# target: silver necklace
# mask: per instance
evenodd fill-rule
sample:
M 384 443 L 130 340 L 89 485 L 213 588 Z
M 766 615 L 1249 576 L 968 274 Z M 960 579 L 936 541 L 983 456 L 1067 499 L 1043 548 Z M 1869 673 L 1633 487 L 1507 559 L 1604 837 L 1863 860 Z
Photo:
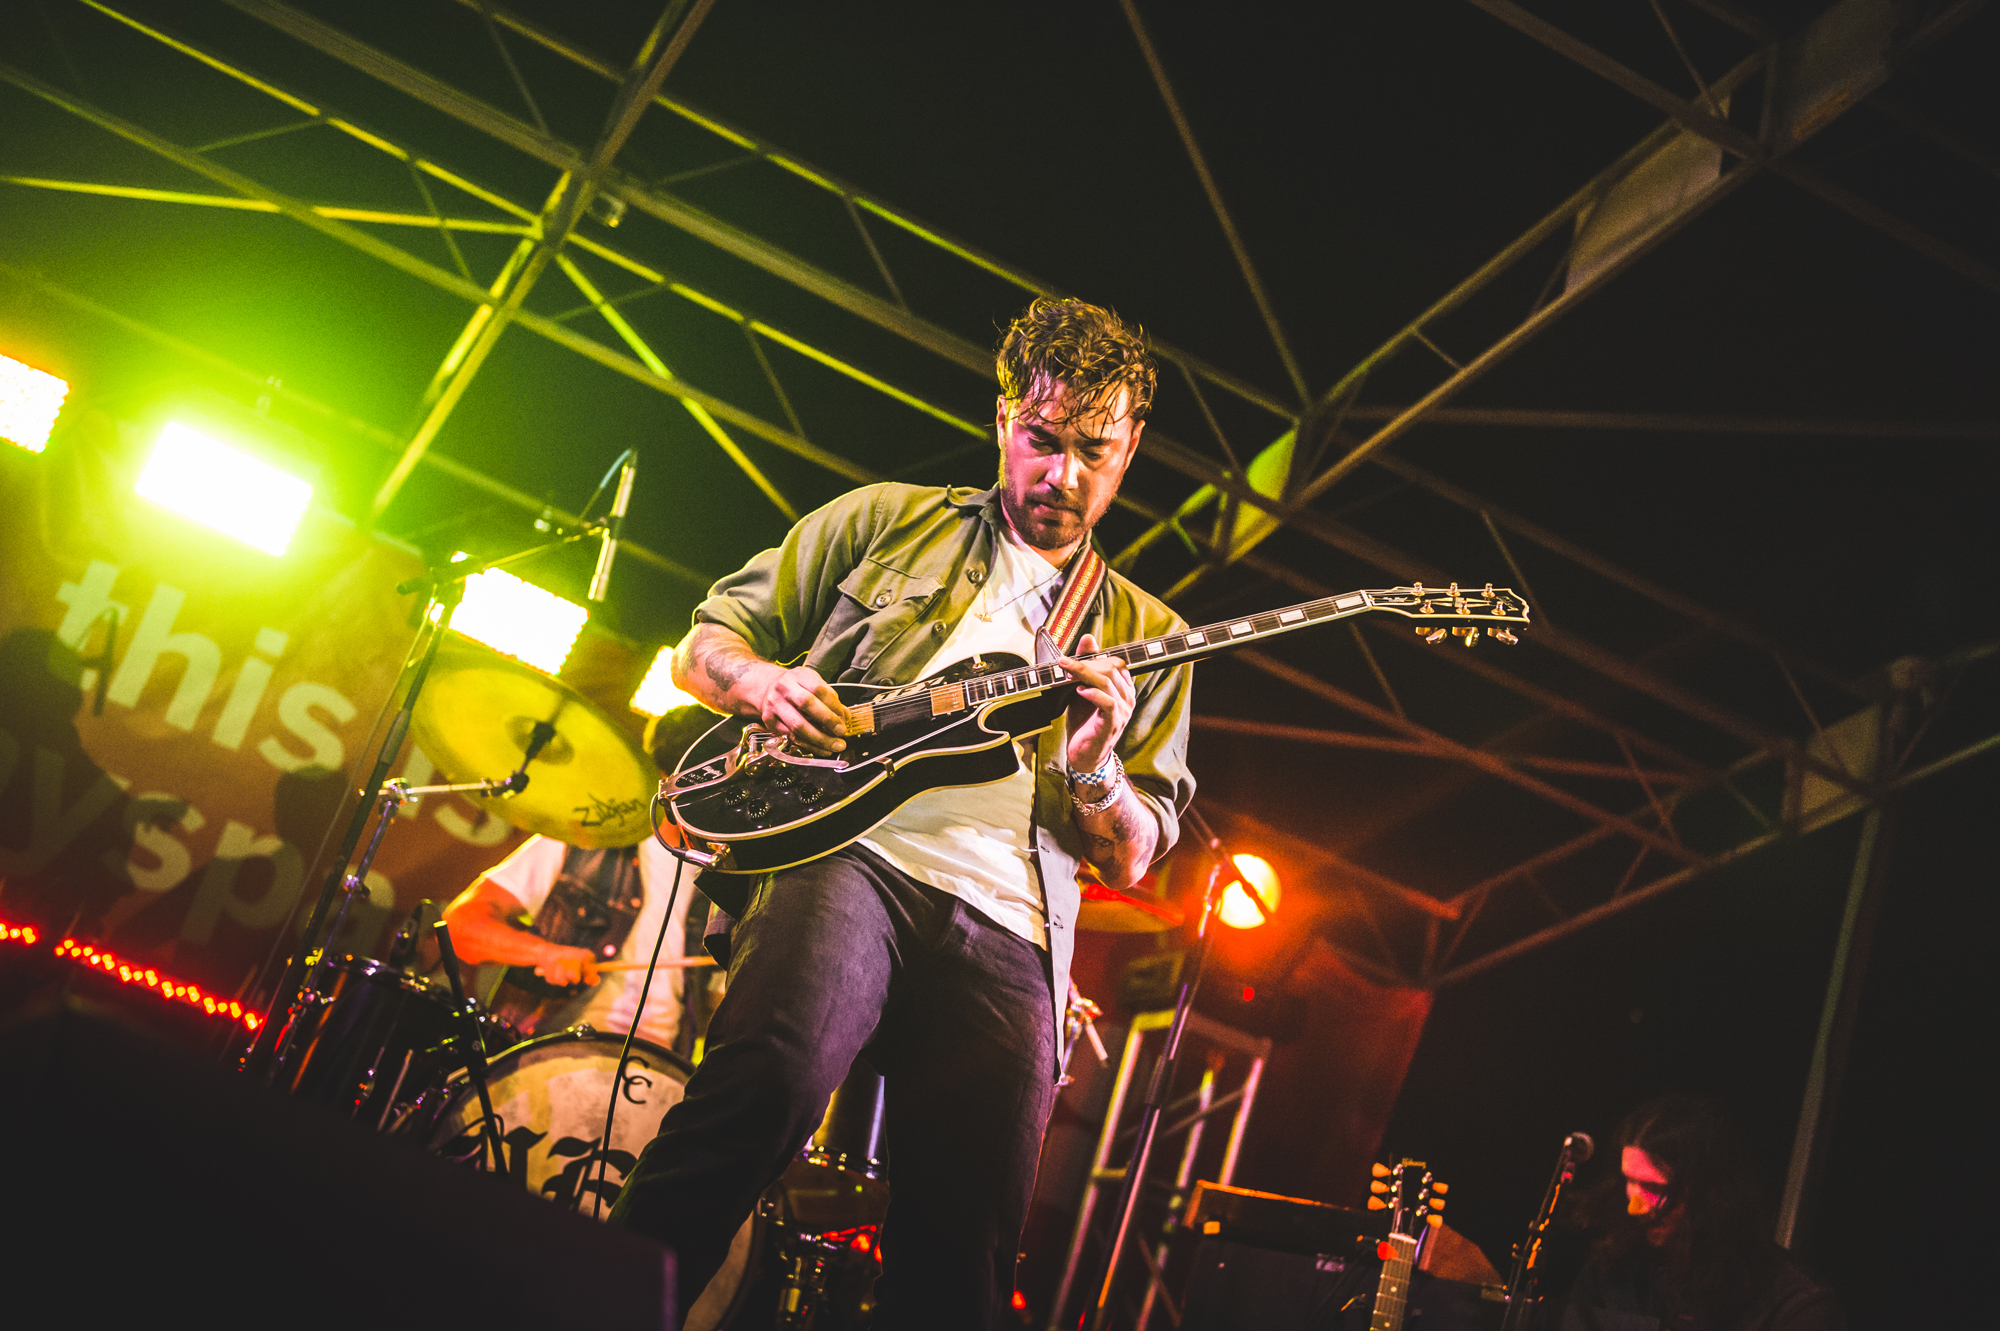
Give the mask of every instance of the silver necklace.
M 1017 593 L 1006 601 L 983 610 L 974 606 L 974 614 L 981 622 L 991 624 L 994 614 L 1034 592 L 1038 592 L 1052 585 L 1063 573 L 1059 568 L 1051 577 L 1022 591 Z M 990 590 L 991 580 L 982 590 L 981 599 L 984 600 Z

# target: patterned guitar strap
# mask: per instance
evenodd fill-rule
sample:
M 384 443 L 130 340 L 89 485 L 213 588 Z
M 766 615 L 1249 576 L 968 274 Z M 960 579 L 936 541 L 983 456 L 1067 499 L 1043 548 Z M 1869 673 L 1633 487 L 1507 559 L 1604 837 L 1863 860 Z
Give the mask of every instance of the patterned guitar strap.
M 1071 653 L 1081 636 L 1088 614 L 1106 574 L 1106 565 L 1090 540 L 1086 539 L 1072 560 L 1061 596 L 1043 627 L 1036 632 L 1036 665 L 1052 664 L 1058 657 Z

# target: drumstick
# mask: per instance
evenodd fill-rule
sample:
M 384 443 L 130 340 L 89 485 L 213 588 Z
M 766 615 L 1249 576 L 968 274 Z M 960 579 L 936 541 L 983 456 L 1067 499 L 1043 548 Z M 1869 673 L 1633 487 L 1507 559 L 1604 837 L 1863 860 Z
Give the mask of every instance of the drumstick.
M 658 968 L 693 968 L 713 966 L 717 964 L 713 957 L 704 956 L 661 959 L 658 963 Z M 635 970 L 647 969 L 648 963 L 641 961 L 611 961 L 597 963 L 597 969 L 601 972 Z

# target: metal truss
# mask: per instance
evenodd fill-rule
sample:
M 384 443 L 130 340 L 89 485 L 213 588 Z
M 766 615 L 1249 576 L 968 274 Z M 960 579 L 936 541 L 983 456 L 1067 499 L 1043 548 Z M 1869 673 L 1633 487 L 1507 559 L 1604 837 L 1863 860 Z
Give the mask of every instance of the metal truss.
M 1708 81 L 1688 62 L 1697 99 L 1680 98 L 1504 0 L 1471 3 L 1645 101 L 1668 119 L 1320 393 L 1310 390 L 1134 0 L 1119 1 L 1295 395 L 1278 395 L 1162 341 L 1154 349 L 1184 380 L 1212 437 L 1213 453 L 1148 427 L 1144 457 L 1202 488 L 1171 512 L 1127 494 L 1120 504 L 1154 525 L 1116 558 L 1128 566 L 1173 534 L 1195 562 L 1169 595 L 1183 597 L 1206 576 L 1231 568 L 1318 596 L 1335 591 L 1255 547 L 1285 530 L 1402 580 L 1448 581 L 1437 569 L 1315 505 L 1365 468 L 1478 521 L 1525 594 L 1534 599 L 1510 538 L 1665 612 L 1680 631 L 1744 654 L 1786 683 L 1805 725 L 1770 725 L 1677 683 L 1663 664 L 1620 657 L 1538 611 L 1534 645 L 1604 683 L 1618 702 L 1600 706 L 1469 652 L 1444 657 L 1475 680 L 1528 701 L 1538 716 L 1502 734 L 1467 743 L 1409 714 L 1370 644 L 1414 646 L 1409 634 L 1371 620 L 1352 636 L 1383 696 L 1374 701 L 1270 655 L 1243 653 L 1248 666 L 1352 715 L 1365 731 L 1278 725 L 1203 714 L 1197 725 L 1272 741 L 1424 756 L 1503 784 L 1574 819 L 1575 835 L 1447 896 L 1424 893 L 1323 846 L 1318 860 L 1358 906 L 1361 932 L 1339 944 L 1356 966 L 1388 983 L 1448 985 L 1796 834 L 1878 803 L 1999 741 L 1975 738 L 1911 766 L 1914 745 L 1878 765 L 1849 762 L 1818 712 L 1880 705 L 1892 690 L 1881 680 L 1857 681 L 1389 452 L 1416 424 L 1985 439 L 2000 433 L 1992 422 L 1840 422 L 1458 408 L 1451 399 L 1758 173 L 1776 173 L 1988 288 L 1994 273 L 1796 162 L 1792 151 L 1878 89 L 1897 66 L 1979 6 L 1964 0 L 1905 38 L 1852 17 L 1888 0 L 1852 0 L 1787 38 L 1715 0 L 1690 0 L 1742 32 L 1752 46 L 1735 67 Z M 4 62 L 0 80 L 211 181 L 226 193 L 153 190 L 102 181 L 10 177 L 0 184 L 118 196 L 139 203 L 277 213 L 467 303 L 472 313 L 414 410 L 415 428 L 391 432 L 290 392 L 285 400 L 396 455 L 370 506 L 379 518 L 418 465 L 534 512 L 541 502 L 428 449 L 503 332 L 516 326 L 674 399 L 782 514 L 798 510 L 742 448 L 737 435 L 758 439 L 856 484 L 883 477 L 811 440 L 766 349 L 774 346 L 891 399 L 953 436 L 984 441 L 988 427 L 670 271 L 634 236 L 617 244 L 583 222 L 637 213 L 707 245 L 971 374 L 990 393 L 991 353 L 916 312 L 868 223 L 882 224 L 1026 293 L 1061 291 L 742 129 L 663 93 L 662 83 L 711 1 L 668 4 L 635 60 L 618 66 L 487 0 L 456 0 L 481 15 L 532 124 L 278 0 L 222 0 L 233 9 L 484 134 L 558 173 L 546 199 L 523 203 L 344 114 L 100 0 L 76 3 L 288 108 L 299 120 L 198 146 L 182 145 Z M 868 290 L 620 168 L 615 159 L 642 115 L 655 106 L 712 135 L 736 154 L 701 171 L 763 166 L 838 199 L 886 294 Z M 211 159 L 228 143 L 306 130 L 332 131 L 402 163 L 424 208 L 345 208 L 294 198 Z M 632 299 L 665 292 L 737 327 L 785 419 L 775 423 L 680 378 L 622 311 Z M 618 86 L 604 131 L 588 151 L 553 135 L 505 40 L 525 40 Z M 1532 310 L 1478 350 L 1448 350 L 1456 316 L 1529 261 L 1551 265 Z M 1267 413 L 1288 454 L 1263 472 L 1230 445 L 1203 386 Z M 1447 373 L 1414 403 L 1362 402 L 1373 375 L 1408 350 L 1434 357 Z M 7 275 L 250 383 L 262 377 L 40 279 L 0 266 Z M 1667 743 L 1621 715 L 1633 699 L 1692 721 L 1697 744 Z M 479 232 L 518 238 L 498 273 L 478 277 L 454 237 Z M 553 264 L 581 303 L 555 318 L 525 308 L 529 292 Z M 437 266 L 363 228 L 438 232 L 455 267 Z M 1931 687 L 1947 692 L 1991 656 L 1982 648 L 1941 664 Z M 1757 131 L 1738 129 L 1730 100 L 1762 79 Z M 705 584 L 710 575 L 636 548 L 641 560 L 684 583 Z M 1581 733 L 1599 756 L 1533 750 Z M 601 321 L 618 345 L 578 332 L 580 318 Z M 1221 513 L 1210 532 L 1192 521 L 1211 502 Z M 1622 802 L 1603 798 L 1605 782 L 1633 789 Z M 641 285 L 609 296 L 609 273 Z

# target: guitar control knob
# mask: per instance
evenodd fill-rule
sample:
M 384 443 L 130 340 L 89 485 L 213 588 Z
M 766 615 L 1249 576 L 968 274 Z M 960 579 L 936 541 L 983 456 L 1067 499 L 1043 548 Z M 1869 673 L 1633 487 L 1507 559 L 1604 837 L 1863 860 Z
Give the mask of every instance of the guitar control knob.
M 769 813 L 769 802 L 761 798 L 751 798 L 744 801 L 740 807 L 739 813 L 747 820 L 755 821 Z

